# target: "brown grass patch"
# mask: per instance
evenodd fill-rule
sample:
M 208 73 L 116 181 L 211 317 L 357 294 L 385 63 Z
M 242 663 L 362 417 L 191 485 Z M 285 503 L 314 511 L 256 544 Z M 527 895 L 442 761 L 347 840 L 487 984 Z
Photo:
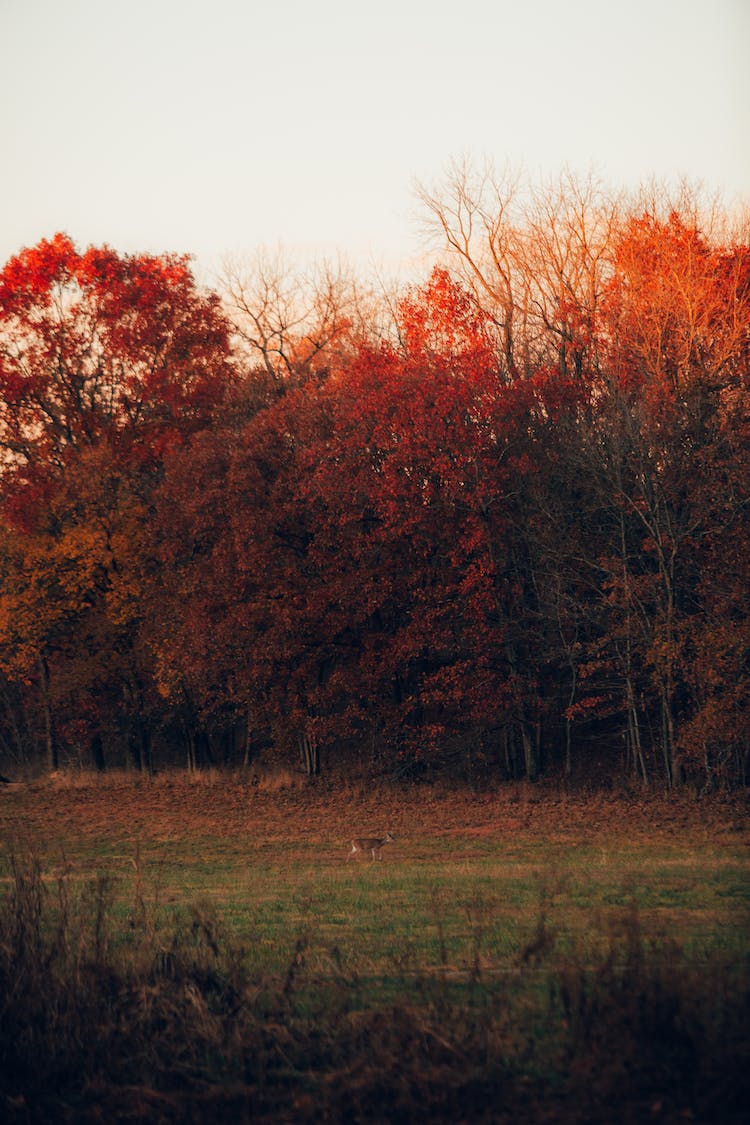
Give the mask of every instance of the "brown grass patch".
M 0 791 L 0 837 L 10 838 L 20 831 L 42 840 L 73 835 L 111 839 L 165 840 L 210 835 L 218 839 L 249 836 L 292 843 L 308 840 L 346 841 L 353 835 L 391 833 L 414 842 L 430 837 L 579 842 L 604 845 L 611 839 L 656 843 L 685 839 L 750 845 L 749 798 L 743 794 L 705 796 L 698 799 L 688 792 L 631 797 L 606 794 L 567 795 L 554 785 L 511 786 L 481 795 L 426 786 L 332 786 L 323 781 L 313 784 L 281 772 L 262 777 L 208 771 L 191 774 L 177 772 L 148 777 L 129 773 L 79 774 Z

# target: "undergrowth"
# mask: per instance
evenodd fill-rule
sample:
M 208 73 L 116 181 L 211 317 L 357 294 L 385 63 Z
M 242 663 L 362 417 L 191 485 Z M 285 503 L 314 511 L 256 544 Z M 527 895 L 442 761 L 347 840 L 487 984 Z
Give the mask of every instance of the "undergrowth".
M 164 926 L 136 878 L 133 905 L 125 926 L 114 908 L 114 883 L 104 875 L 75 886 L 63 871 L 48 883 L 34 855 L 12 856 L 10 887 L 0 903 L 0 1121 L 32 1123 L 277 1121 L 418 1122 L 535 1122 L 742 1121 L 750 1100 L 749 967 L 715 959 L 697 967 L 674 942 L 644 936 L 636 907 L 623 910 L 596 958 L 559 953 L 544 909 L 518 948 L 512 973 L 492 973 L 483 951 L 489 925 L 478 902 L 471 919 L 474 954 L 465 975 L 448 972 L 444 946 L 428 972 L 395 958 L 389 977 L 402 980 L 399 995 L 376 1003 L 335 949 L 313 950 L 312 921 L 294 940 L 288 963 L 280 974 L 252 971 L 247 950 L 211 904 L 195 903 Z

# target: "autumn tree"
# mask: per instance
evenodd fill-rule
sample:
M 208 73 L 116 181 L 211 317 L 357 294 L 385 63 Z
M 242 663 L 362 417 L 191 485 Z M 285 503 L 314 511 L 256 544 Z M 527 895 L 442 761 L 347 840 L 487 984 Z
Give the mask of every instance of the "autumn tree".
M 305 267 L 293 261 L 280 247 L 274 252 L 261 248 L 251 260 L 230 259 L 225 263 L 221 284 L 227 314 L 231 320 L 238 348 L 249 370 L 256 369 L 264 374 L 272 391 L 281 393 L 290 386 L 302 384 L 312 375 L 336 367 L 344 356 L 351 353 L 355 341 L 370 332 L 375 306 L 372 295 L 343 262 L 317 261 Z
M 500 365 L 506 379 L 529 376 L 538 370 L 556 366 L 562 377 L 583 375 L 586 368 L 597 364 L 595 324 L 604 288 L 612 272 L 611 255 L 612 238 L 622 203 L 591 176 L 582 180 L 566 172 L 555 182 L 535 186 L 508 168 L 499 174 L 490 164 L 479 170 L 468 163 L 452 165 L 442 183 L 433 189 L 418 189 L 425 212 L 427 229 L 446 256 L 446 262 L 473 294 L 476 301 L 494 327 Z
M 227 328 L 216 296 L 198 291 L 185 258 L 120 255 L 106 247 L 79 252 L 65 235 L 59 235 L 11 258 L 0 274 L 0 445 L 3 449 L 0 486 L 5 534 L 12 547 L 0 601 L 0 650 L 6 674 L 35 684 L 45 709 L 67 694 L 67 719 L 89 715 L 91 698 L 104 701 L 103 676 L 115 698 L 111 711 L 126 728 L 137 762 L 149 753 L 145 724 L 150 677 L 137 639 L 148 574 L 150 498 L 166 450 L 203 425 L 231 381 Z M 47 735 L 50 765 L 56 762 L 51 717 Z M 91 729 L 104 719 L 92 715 Z
M 247 710 L 254 723 L 272 728 L 278 745 L 293 751 L 298 739 L 324 749 L 367 744 L 370 761 L 383 763 L 439 738 L 467 738 L 498 709 L 493 687 L 503 691 L 495 669 L 459 703 L 462 686 L 486 664 L 486 646 L 470 633 L 492 618 L 493 571 L 483 522 L 502 517 L 477 491 L 497 487 L 480 463 L 487 457 L 495 473 L 504 454 L 493 442 L 488 410 L 500 387 L 492 349 L 480 316 L 444 272 L 402 304 L 399 327 L 403 346 L 362 347 L 350 362 L 323 383 L 311 380 L 290 390 L 231 436 L 206 433 L 170 461 L 163 491 L 166 560 L 179 579 L 163 641 L 162 670 L 168 692 L 185 683 L 206 710 L 220 710 L 223 700 Z M 208 493 L 198 488 L 198 476 L 212 481 Z M 474 528 L 462 538 L 467 518 Z
M 571 721 L 622 717 L 628 762 L 645 777 L 652 750 L 658 750 L 668 782 L 676 782 L 684 763 L 682 728 L 695 730 L 696 672 L 697 633 L 705 626 L 705 591 L 701 568 L 722 527 L 742 528 L 743 490 L 728 468 L 726 449 L 735 447 L 742 426 L 735 408 L 747 367 L 748 314 L 745 246 L 722 231 L 719 211 L 703 209 L 697 195 L 683 185 L 676 199 L 654 189 L 631 200 L 609 195 L 600 185 L 563 175 L 557 183 L 531 188 L 512 175 L 454 165 L 442 187 L 421 193 L 431 227 L 446 251 L 448 265 L 466 284 L 493 326 L 499 364 L 506 380 L 529 379 L 537 391 L 529 416 L 532 459 L 545 469 L 525 478 L 526 490 L 517 514 L 519 583 L 527 592 L 527 609 L 539 628 L 533 647 L 553 655 L 554 620 L 565 608 L 568 624 L 557 629 L 568 673 L 548 664 L 546 694 L 561 677 L 571 683 L 564 736 L 570 761 Z M 580 396 L 562 422 L 559 412 L 560 395 Z M 583 506 L 580 521 L 570 503 L 575 496 Z M 578 527 L 577 550 L 566 529 Z M 588 574 L 587 595 L 576 578 Z
M 611 548 L 599 560 L 606 571 L 609 607 L 606 650 L 621 671 L 633 758 L 643 762 L 641 744 L 645 727 L 651 727 L 651 742 L 660 748 L 667 782 L 677 782 L 681 770 L 680 729 L 692 713 L 695 695 L 685 679 L 691 662 L 689 637 L 706 627 L 701 558 L 707 539 L 714 539 L 722 526 L 741 525 L 744 506 L 741 487 L 726 492 L 730 461 L 728 450 L 736 446 L 738 414 L 726 410 L 726 404 L 741 397 L 747 369 L 747 341 L 750 322 L 746 249 L 712 244 L 694 223 L 674 212 L 663 218 L 648 213 L 627 218 L 612 245 L 614 272 L 601 305 L 599 327 L 602 361 L 597 382 L 597 412 L 587 445 L 587 458 L 601 475 L 601 492 L 609 499 L 612 524 Z
M 684 193 L 673 206 L 651 194 L 630 202 L 568 176 L 534 191 L 513 178 L 457 167 L 446 185 L 422 198 L 447 255 L 426 281 L 399 294 L 388 330 L 343 270 L 296 276 L 278 261 L 259 258 L 254 271 L 231 273 L 222 299 L 197 289 L 185 258 L 118 255 L 105 247 L 80 253 L 62 234 L 12 258 L 0 274 L 0 750 L 15 755 L 30 741 L 53 768 L 65 747 L 88 742 L 99 764 L 108 745 L 128 746 L 134 762 L 148 766 L 154 737 L 179 733 L 191 768 L 210 754 L 247 760 L 261 742 L 315 773 L 334 757 L 389 771 L 423 766 L 533 778 L 549 768 L 595 776 L 617 769 L 674 785 L 691 776 L 706 784 L 746 779 L 750 752 L 748 674 L 750 254 L 746 236 L 729 237 Z
M 333 753 L 364 753 L 370 763 L 483 759 L 506 773 L 534 777 L 547 764 L 587 770 L 595 736 L 611 745 L 609 769 L 624 746 L 626 767 L 648 779 L 660 759 L 671 782 L 696 709 L 685 696 L 700 666 L 696 624 L 705 621 L 700 559 L 722 523 L 738 532 L 741 498 L 719 519 L 717 481 L 729 479 L 727 451 L 739 441 L 738 416 L 727 411 L 727 388 L 742 383 L 742 333 L 721 344 L 724 309 L 741 309 L 741 255 L 701 243 L 699 275 L 727 287 L 701 349 L 706 364 L 708 343 L 731 358 L 714 366 L 720 414 L 697 410 L 696 375 L 686 380 L 679 395 L 646 355 L 634 356 L 638 328 L 655 318 L 670 275 L 631 308 L 641 284 L 629 240 L 643 232 L 633 219 L 609 248 L 613 274 L 597 301 L 596 338 L 579 365 L 551 366 L 509 381 L 497 348 L 496 326 L 468 291 L 443 270 L 402 299 L 395 342 L 362 346 L 326 379 L 301 382 L 243 422 L 200 434 L 170 459 L 162 498 L 167 570 L 179 576 L 165 621 L 160 667 L 168 691 L 190 697 L 208 717 L 243 713 L 293 753 L 300 737 Z M 677 253 L 672 226 L 645 226 L 667 262 Z M 742 497 L 739 472 L 728 495 Z M 674 276 L 691 278 L 685 262 Z
M 404 297 L 398 315 L 400 345 L 364 348 L 340 380 L 325 385 L 329 423 L 324 445 L 310 449 L 301 486 L 311 530 L 306 559 L 318 579 L 312 603 L 318 616 L 311 634 L 326 638 L 317 697 L 324 738 L 347 737 L 367 746 L 371 762 L 438 758 L 449 751 L 469 763 L 473 754 L 495 748 L 511 698 L 504 637 L 505 603 L 514 596 L 505 575 L 504 494 L 524 461 L 508 436 L 522 410 L 501 382 L 489 325 L 466 292 L 439 269 L 425 286 Z

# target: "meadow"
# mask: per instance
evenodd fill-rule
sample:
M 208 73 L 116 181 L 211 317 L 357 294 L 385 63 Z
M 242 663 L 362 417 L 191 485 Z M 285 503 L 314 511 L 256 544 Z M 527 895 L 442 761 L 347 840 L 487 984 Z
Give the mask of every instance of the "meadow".
M 742 1121 L 749 1103 L 750 825 L 743 796 L 571 793 L 555 786 L 512 785 L 482 795 L 432 786 L 306 785 L 207 774 L 68 778 L 3 789 L 0 795 L 0 1120 L 21 1121 L 401 1121 Z M 378 862 L 346 859 L 352 835 L 395 835 Z

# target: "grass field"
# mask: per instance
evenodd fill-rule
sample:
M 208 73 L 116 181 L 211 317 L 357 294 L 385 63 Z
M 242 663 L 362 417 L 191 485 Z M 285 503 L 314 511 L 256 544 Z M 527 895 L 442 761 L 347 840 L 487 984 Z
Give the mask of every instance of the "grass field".
M 480 796 L 437 789 L 253 785 L 239 778 L 170 776 L 153 778 L 65 779 L 0 793 L 0 878 L 6 892 L 2 952 L 8 982 L 26 973 L 27 995 L 12 987 L 13 1049 L 5 1043 L 4 1103 L 11 1120 L 95 1120 L 106 1103 L 111 1120 L 209 1120 L 223 1107 L 232 1120 L 471 1121 L 744 1120 L 750 1052 L 747 1011 L 750 944 L 750 821 L 741 798 L 575 796 L 545 787 L 511 787 Z M 45 996 L 54 1004 L 57 1042 L 69 1042 L 46 1086 L 26 1057 L 33 1050 L 51 1055 Z M 350 836 L 388 831 L 396 835 L 379 862 L 346 859 Z M 132 1040 L 129 1055 L 111 1049 L 105 1061 L 85 1041 L 76 1005 L 96 1014 L 100 1039 Z M 24 1065 L 37 1082 L 23 1086 Z M 170 1044 L 163 1056 L 154 1039 Z

